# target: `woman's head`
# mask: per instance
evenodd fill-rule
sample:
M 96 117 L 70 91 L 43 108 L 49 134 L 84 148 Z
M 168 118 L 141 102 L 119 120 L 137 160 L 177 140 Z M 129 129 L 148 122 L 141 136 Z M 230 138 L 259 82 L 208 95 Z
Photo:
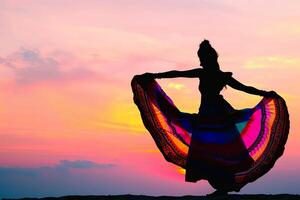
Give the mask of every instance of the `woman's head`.
M 219 65 L 217 59 L 218 59 L 218 55 L 216 51 L 210 44 L 208 40 L 203 40 L 200 45 L 197 53 L 200 61 L 200 65 L 204 68 L 215 70 L 219 69 Z

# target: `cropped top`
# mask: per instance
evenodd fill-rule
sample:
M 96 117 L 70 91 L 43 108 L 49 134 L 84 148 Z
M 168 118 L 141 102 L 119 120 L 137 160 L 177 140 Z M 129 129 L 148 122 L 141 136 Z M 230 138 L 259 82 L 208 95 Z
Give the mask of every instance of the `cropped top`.
M 214 97 L 218 96 L 223 88 L 227 83 L 228 79 L 232 76 L 232 73 L 230 72 L 214 71 L 203 70 L 201 71 L 200 82 L 198 88 L 201 93 L 202 97 L 207 98 Z

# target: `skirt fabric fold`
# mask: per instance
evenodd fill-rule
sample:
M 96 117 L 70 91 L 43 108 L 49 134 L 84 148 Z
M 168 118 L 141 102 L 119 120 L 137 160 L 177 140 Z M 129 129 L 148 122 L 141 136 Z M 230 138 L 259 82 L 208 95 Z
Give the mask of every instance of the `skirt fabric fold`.
M 151 135 L 160 151 L 166 160 L 185 169 L 185 181 L 191 182 L 195 182 L 202 179 L 208 180 L 211 185 L 217 189 L 223 189 L 229 191 L 238 191 L 246 184 L 254 181 L 266 173 L 272 168 L 276 161 L 283 153 L 289 130 L 289 114 L 284 99 L 280 97 L 276 98 L 270 98 L 264 97 L 255 107 L 239 110 L 232 109 L 229 113 L 228 117 L 216 116 L 212 118 L 208 118 L 197 113 L 192 114 L 190 113 L 181 112 L 154 79 L 145 79 L 140 76 L 135 76 L 131 83 L 135 103 L 138 107 L 144 124 Z

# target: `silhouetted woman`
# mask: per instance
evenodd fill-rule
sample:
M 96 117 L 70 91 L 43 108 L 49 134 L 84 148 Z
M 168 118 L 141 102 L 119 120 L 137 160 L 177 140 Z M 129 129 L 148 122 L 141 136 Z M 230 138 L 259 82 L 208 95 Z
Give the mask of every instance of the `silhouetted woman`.
M 263 91 L 241 83 L 232 77 L 232 72 L 221 72 L 218 62 L 218 54 L 211 46 L 208 40 L 204 40 L 200 45 L 198 52 L 198 56 L 202 67 L 185 71 L 172 71 L 160 73 L 146 73 L 135 77 L 132 82 L 135 102 L 139 108 L 145 126 L 151 134 L 161 152 L 167 160 L 186 169 L 185 181 L 194 182 L 203 179 L 207 180 L 216 190 L 215 194 L 226 194 L 230 191 L 238 191 L 246 184 L 255 180 L 271 169 L 277 159 L 283 152 L 289 129 L 289 122 L 287 109 L 284 101 L 275 91 Z M 174 78 L 176 77 L 199 78 L 200 82 L 199 87 L 201 94 L 201 104 L 198 113 L 191 114 L 179 111 L 171 100 L 164 92 L 154 79 L 159 78 Z M 248 93 L 265 97 L 253 108 L 236 110 L 219 94 L 226 85 Z

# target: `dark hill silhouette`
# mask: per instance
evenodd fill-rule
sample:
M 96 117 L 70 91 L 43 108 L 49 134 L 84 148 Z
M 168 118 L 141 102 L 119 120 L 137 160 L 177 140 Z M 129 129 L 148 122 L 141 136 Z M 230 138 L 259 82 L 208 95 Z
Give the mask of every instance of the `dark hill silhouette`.
M 253 194 L 249 195 L 245 194 L 234 194 L 223 196 L 212 197 L 202 196 L 160 196 L 154 197 L 156 196 L 136 195 L 132 195 L 129 194 L 125 195 L 114 195 L 84 196 L 70 196 L 56 197 L 34 198 L 22 198 L 17 200 L 38 200 L 36 199 L 45 200 L 215 200 L 213 199 L 219 200 L 223 199 L 238 200 L 300 200 L 300 195 L 284 194 L 271 195 L 261 194 Z M 9 200 L 7 199 L 2 199 L 5 200 Z

